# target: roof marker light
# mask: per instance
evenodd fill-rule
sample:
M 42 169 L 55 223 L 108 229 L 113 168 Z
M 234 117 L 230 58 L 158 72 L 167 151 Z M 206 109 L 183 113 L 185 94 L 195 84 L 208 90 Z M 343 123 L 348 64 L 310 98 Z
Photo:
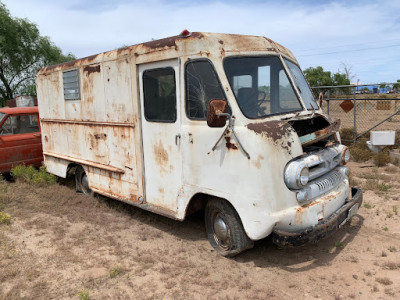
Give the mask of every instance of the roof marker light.
M 186 38 L 187 37 L 191 36 L 192 34 L 191 32 L 186 29 L 184 29 L 180 34 L 179 36 L 182 37 Z

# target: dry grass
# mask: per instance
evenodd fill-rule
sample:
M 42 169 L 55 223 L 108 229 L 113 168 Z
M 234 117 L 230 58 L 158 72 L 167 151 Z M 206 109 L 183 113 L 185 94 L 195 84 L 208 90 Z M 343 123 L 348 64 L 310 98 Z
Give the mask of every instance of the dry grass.
M 386 262 L 382 264 L 382 267 L 383 269 L 394 270 L 400 269 L 400 263 L 390 262 Z
M 212 250 L 205 236 L 202 215 L 194 216 L 183 223 L 175 221 L 105 198 L 96 199 L 79 194 L 65 186 L 56 184 L 47 188 L 20 182 L 10 183 L 0 183 L 0 198 L 1 210 L 11 216 L 12 224 L 0 226 L 0 281 L 6 284 L 0 286 L 0 299 L 43 299 L 47 298 L 82 299 L 87 290 L 91 299 L 128 299 L 133 297 L 137 299 L 245 299 L 331 298 L 340 286 L 342 295 L 350 299 L 354 294 L 354 287 L 345 283 L 349 279 L 359 285 L 367 298 L 382 297 L 389 295 L 384 288 L 391 287 L 390 291 L 399 291 L 399 286 L 394 275 L 398 271 L 397 230 L 396 202 L 382 203 L 366 194 L 364 204 L 369 203 L 371 208 L 361 207 L 359 211 L 360 216 L 345 225 L 338 234 L 317 244 L 293 249 L 276 249 L 268 239 L 257 242 L 254 249 L 234 259 L 222 258 Z M 396 191 L 395 173 L 382 168 L 375 168 L 370 172 L 364 168 L 352 173 L 355 179 L 363 183 L 370 180 L 377 184 L 389 179 L 392 187 L 386 192 L 379 192 L 389 196 Z M 387 253 L 387 257 L 380 257 L 383 248 Z M 383 231 L 383 226 L 390 228 L 389 234 Z M 393 216 L 387 218 L 389 211 Z M 274 285 L 265 284 L 266 280 Z M 322 283 L 325 289 L 319 289 Z M 380 215 L 374 213 L 379 209 Z M 328 251 L 334 246 L 334 251 Z
M 374 280 L 377 282 L 383 285 L 390 285 L 394 283 L 387 277 L 378 277 Z

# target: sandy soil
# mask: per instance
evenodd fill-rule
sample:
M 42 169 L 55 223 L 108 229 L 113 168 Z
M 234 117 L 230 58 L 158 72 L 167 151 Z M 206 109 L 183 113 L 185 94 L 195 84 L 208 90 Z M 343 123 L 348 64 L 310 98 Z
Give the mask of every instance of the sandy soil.
M 11 216 L 11 224 L 0 224 L 0 299 L 166 299 L 397 299 L 400 294 L 400 219 L 397 209 L 400 205 L 400 168 L 396 166 L 377 168 L 351 163 L 352 182 L 364 188 L 364 204 L 352 221 L 333 236 L 319 243 L 291 249 L 278 249 L 268 238 L 256 243 L 254 248 L 232 259 L 220 257 L 212 248 L 206 238 L 202 214 L 194 215 L 184 222 L 177 222 L 112 200 L 91 198 L 78 193 L 64 184 L 47 187 L 37 187 L 21 183 L 0 183 L 0 201 L 3 211 Z

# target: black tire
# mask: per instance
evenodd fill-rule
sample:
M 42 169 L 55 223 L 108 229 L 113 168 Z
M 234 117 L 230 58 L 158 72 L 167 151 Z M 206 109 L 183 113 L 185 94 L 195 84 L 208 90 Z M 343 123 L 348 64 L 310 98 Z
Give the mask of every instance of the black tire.
M 240 219 L 237 213 L 230 203 L 224 200 L 216 198 L 212 198 L 208 202 L 205 209 L 205 224 L 207 236 L 210 243 L 222 256 L 228 257 L 232 257 L 254 246 L 253 241 L 249 239 L 244 230 Z
M 86 174 L 82 166 L 78 166 L 76 169 L 75 174 L 75 180 L 76 190 L 77 192 L 81 192 L 85 194 L 90 196 L 94 196 L 94 193 L 89 187 L 88 179 Z

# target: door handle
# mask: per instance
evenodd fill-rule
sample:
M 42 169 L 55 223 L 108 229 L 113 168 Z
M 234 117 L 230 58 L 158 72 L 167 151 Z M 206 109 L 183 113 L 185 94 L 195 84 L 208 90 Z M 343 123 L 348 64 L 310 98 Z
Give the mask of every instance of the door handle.
M 33 134 L 34 137 L 40 137 L 41 136 L 40 132 L 39 134 Z
M 180 144 L 180 141 L 181 135 L 179 134 L 175 136 L 175 144 L 178 145 L 178 139 Z

